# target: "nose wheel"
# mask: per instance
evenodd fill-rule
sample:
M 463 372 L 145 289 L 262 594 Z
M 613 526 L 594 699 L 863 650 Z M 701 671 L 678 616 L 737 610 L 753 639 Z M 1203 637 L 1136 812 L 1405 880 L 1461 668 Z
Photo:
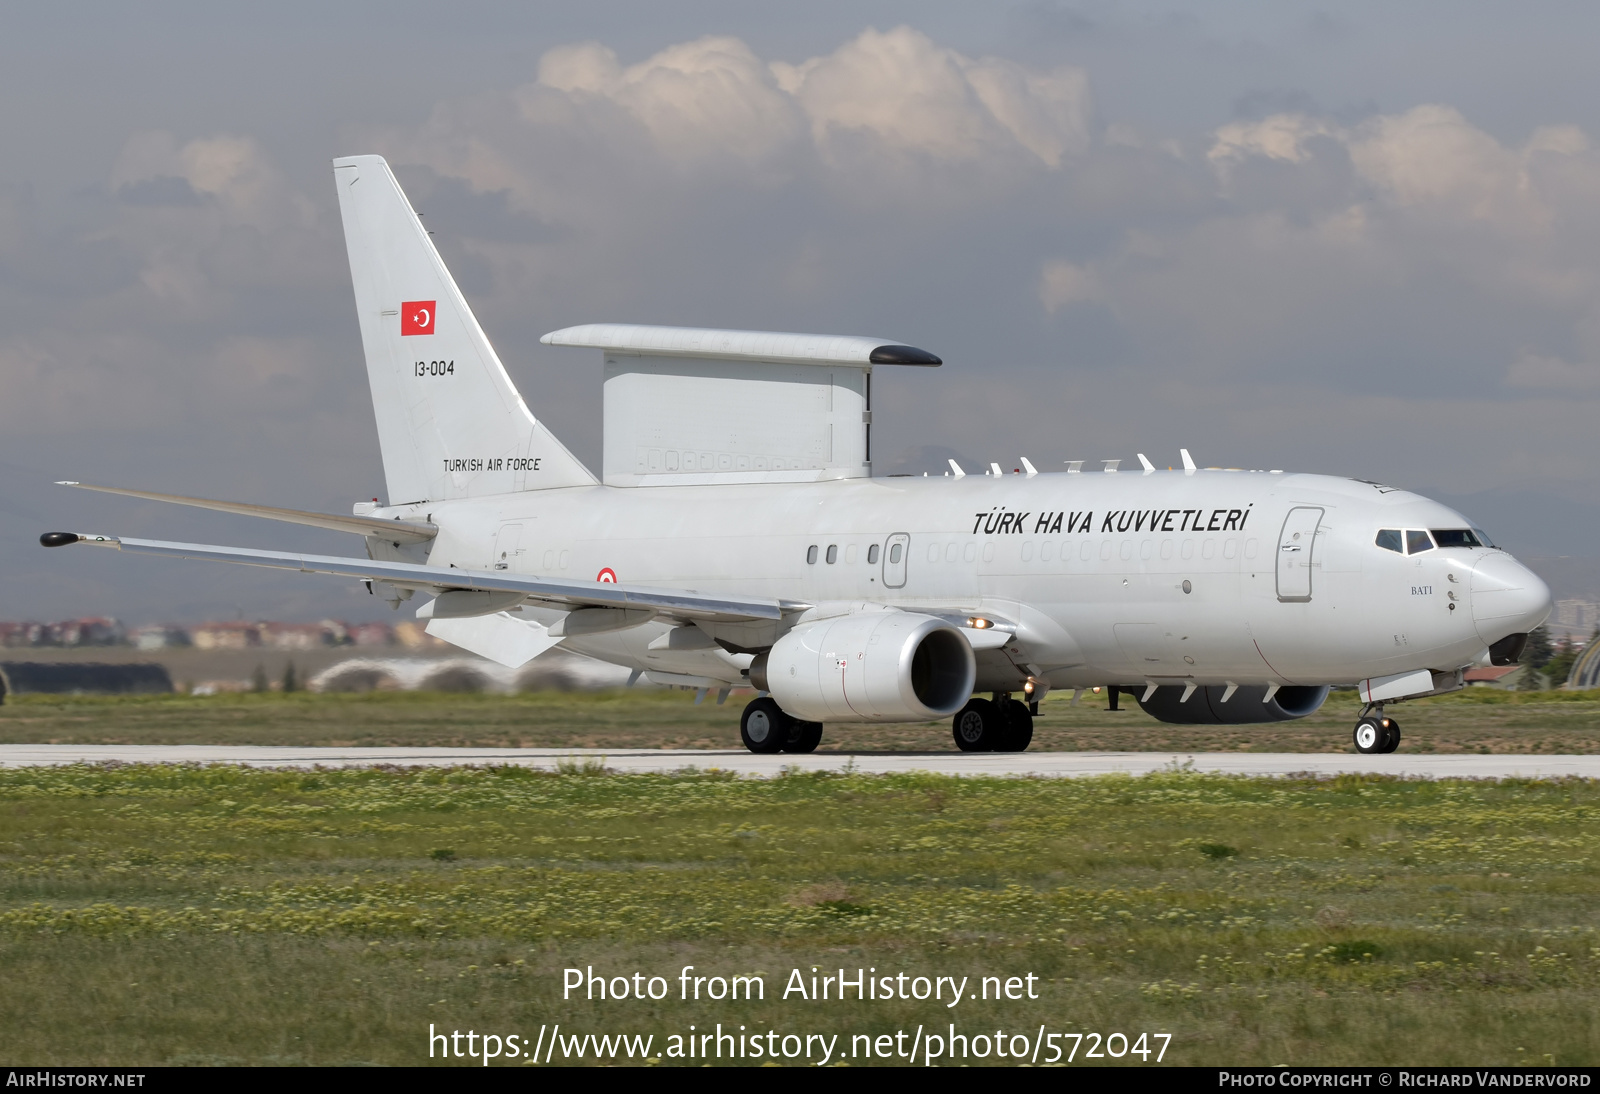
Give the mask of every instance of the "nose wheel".
M 1393 753 L 1401 742 L 1401 733 L 1397 721 L 1384 716 L 1380 708 L 1376 712 L 1363 715 L 1354 728 L 1353 739 L 1356 750 L 1363 754 Z

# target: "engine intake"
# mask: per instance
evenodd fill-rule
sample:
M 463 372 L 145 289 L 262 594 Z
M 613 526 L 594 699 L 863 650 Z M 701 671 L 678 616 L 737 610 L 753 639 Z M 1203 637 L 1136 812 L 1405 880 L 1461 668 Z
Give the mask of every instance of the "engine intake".
M 971 645 L 954 625 L 929 616 L 901 611 L 874 611 L 822 620 L 794 628 L 751 665 L 751 682 L 771 694 L 785 712 L 805 721 L 858 722 L 920 720 L 950 716 L 971 697 L 977 672 Z
M 1139 696 L 1140 706 L 1146 713 L 1163 722 L 1178 724 L 1247 724 L 1290 720 L 1308 716 L 1320 708 L 1329 693 L 1328 686 L 1281 686 L 1269 702 L 1262 702 L 1267 690 L 1265 686 L 1240 686 L 1226 703 L 1222 702 L 1226 687 L 1214 686 L 1198 687 L 1187 703 L 1180 702 L 1184 688 L 1179 686 L 1160 686 L 1148 701 Z

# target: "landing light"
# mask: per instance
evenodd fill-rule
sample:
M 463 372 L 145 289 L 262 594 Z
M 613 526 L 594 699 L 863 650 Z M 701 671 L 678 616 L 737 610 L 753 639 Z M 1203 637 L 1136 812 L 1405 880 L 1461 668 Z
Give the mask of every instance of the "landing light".
M 968 628 L 980 630 L 992 628 L 994 625 L 992 621 L 986 618 L 980 617 L 970 617 L 965 621 Z

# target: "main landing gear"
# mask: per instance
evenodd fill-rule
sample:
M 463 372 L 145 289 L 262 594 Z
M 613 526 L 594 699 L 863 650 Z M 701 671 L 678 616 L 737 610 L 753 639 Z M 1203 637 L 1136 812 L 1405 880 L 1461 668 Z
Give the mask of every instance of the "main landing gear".
M 1397 722 L 1385 716 L 1381 704 L 1366 707 L 1353 730 L 1354 745 L 1359 753 L 1366 754 L 1393 753 L 1401 743 L 1401 733 Z
M 1019 752 L 1027 748 L 1033 736 L 1033 714 L 1029 705 L 1011 698 L 1008 694 L 996 693 L 993 699 L 972 698 L 954 717 L 952 727 L 954 741 L 960 750 L 968 752 L 996 751 Z
M 772 698 L 763 695 L 747 704 L 741 718 L 740 739 L 751 753 L 768 754 L 780 752 L 797 753 L 809 753 L 815 751 L 823 735 L 823 723 L 801 721 L 785 713 Z

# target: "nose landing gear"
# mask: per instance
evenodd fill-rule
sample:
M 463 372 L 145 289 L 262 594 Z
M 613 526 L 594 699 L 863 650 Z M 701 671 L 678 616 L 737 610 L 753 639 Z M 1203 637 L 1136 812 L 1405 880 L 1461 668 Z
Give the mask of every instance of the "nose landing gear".
M 1393 753 L 1401 743 L 1401 733 L 1397 722 L 1385 716 L 1381 705 L 1372 705 L 1365 708 L 1353 731 L 1353 739 L 1357 752 L 1364 754 Z

